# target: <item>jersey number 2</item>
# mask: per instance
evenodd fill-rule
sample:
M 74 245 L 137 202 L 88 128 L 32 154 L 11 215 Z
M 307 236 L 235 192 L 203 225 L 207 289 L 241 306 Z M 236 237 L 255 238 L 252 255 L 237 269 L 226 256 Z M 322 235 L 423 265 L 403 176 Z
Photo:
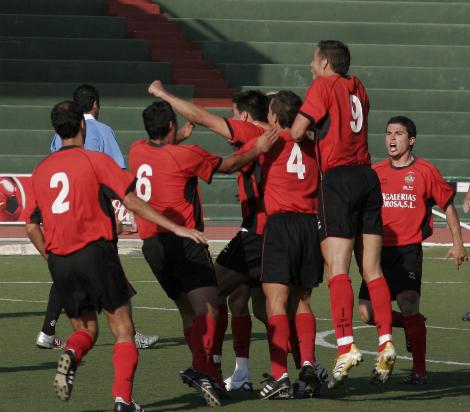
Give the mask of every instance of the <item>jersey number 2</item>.
M 151 166 L 147 164 L 142 164 L 137 171 L 137 181 L 136 186 L 137 196 L 146 202 L 150 201 L 152 191 L 151 184 L 150 180 L 145 176 L 152 176 L 153 172 Z
M 299 144 L 295 143 L 291 151 L 287 164 L 287 173 L 296 173 L 299 180 L 303 180 L 306 169 L 305 164 L 302 163 L 302 153 Z
M 363 123 L 363 114 L 362 105 L 360 100 L 357 96 L 353 95 L 350 95 L 350 107 L 353 120 L 351 121 L 350 122 L 350 126 L 352 130 L 354 133 L 358 133 L 362 129 Z
M 50 188 L 58 188 L 60 183 L 62 187 L 57 197 L 53 203 L 51 208 L 53 214 L 62 214 L 66 212 L 70 209 L 70 202 L 65 200 L 68 194 L 70 189 L 68 177 L 65 172 L 59 172 L 54 174 L 51 178 L 50 183 Z

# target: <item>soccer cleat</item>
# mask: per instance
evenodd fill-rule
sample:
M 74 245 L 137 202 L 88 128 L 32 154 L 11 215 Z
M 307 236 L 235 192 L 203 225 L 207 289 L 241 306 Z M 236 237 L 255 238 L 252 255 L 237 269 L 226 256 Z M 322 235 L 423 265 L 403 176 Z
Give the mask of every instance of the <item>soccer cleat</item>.
M 189 368 L 183 371 L 180 371 L 180 375 L 182 382 L 195 389 L 201 393 L 206 402 L 209 407 L 221 406 L 220 395 L 220 388 L 215 388 L 210 378 L 206 377 L 206 376 L 199 373 L 192 368 Z
M 249 370 L 236 370 L 233 374 L 224 381 L 226 390 L 229 391 L 253 391 L 253 386 Z
M 347 378 L 349 370 L 354 366 L 358 365 L 363 361 L 362 354 L 354 343 L 351 346 L 351 347 L 349 352 L 338 356 L 335 360 L 331 378 L 328 384 L 328 388 L 331 389 L 336 387 L 340 384 Z
M 301 399 L 305 398 L 309 398 L 321 395 L 321 390 L 322 384 L 328 379 L 328 374 L 325 368 L 318 364 L 315 364 L 312 368 L 317 378 L 318 386 L 313 389 L 311 385 L 307 384 L 306 381 L 305 376 L 302 377 L 302 369 L 299 375 L 299 379 L 294 382 L 291 388 L 290 394 L 292 398 Z M 310 373 L 311 371 L 309 370 L 306 372 Z
M 423 385 L 427 383 L 427 376 L 425 375 L 420 375 L 412 372 L 412 373 L 404 378 L 401 382 L 401 384 L 416 385 Z
M 265 386 L 262 389 L 259 394 L 260 400 L 273 399 L 289 399 L 290 395 L 290 391 L 291 385 L 288 376 L 286 376 L 278 380 L 274 379 L 274 377 L 266 373 L 262 376 L 266 378 L 262 383 L 266 382 Z
M 371 377 L 371 383 L 376 384 L 383 384 L 387 382 L 391 375 L 393 369 L 397 354 L 394 344 L 390 341 L 386 343 L 386 344 L 383 350 L 379 354 L 376 360 L 376 363 L 372 372 Z
M 466 312 L 462 317 L 462 320 L 465 321 L 470 321 L 470 312 Z
M 141 333 L 136 331 L 134 337 L 135 343 L 137 348 L 140 349 L 144 349 L 149 348 L 155 345 L 159 340 L 160 339 L 158 335 L 145 335 Z
M 122 398 L 118 397 L 115 400 L 114 412 L 145 412 L 143 408 L 134 401 L 132 400 L 130 404 L 126 403 Z
M 54 381 L 54 389 L 57 396 L 60 400 L 64 401 L 68 401 L 71 395 L 72 391 L 77 367 L 77 363 L 74 355 L 72 351 L 68 350 L 61 354 L 59 360 L 57 370 Z
M 55 335 L 50 336 L 41 331 L 40 331 L 37 337 L 36 342 L 36 346 L 41 349 L 63 349 L 65 345 L 64 344 L 60 338 L 59 338 Z
M 321 387 L 322 383 L 316 373 L 315 369 L 312 365 L 308 364 L 301 367 L 299 374 L 299 380 L 305 382 L 307 386 L 309 386 L 313 394 L 314 393 L 318 393 L 321 391 Z

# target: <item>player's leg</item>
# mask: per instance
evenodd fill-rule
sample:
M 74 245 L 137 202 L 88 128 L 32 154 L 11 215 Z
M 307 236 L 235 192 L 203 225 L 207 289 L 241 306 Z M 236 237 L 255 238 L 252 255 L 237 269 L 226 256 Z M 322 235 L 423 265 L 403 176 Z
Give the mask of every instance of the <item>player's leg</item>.
M 403 380 L 403 383 L 416 384 L 421 384 L 425 383 L 427 374 L 425 361 L 426 351 L 426 336 L 427 334 L 425 322 L 425 318 L 419 311 L 420 296 L 418 292 L 414 290 L 407 290 L 397 294 L 397 302 L 403 316 L 403 321 L 406 337 L 410 347 L 413 359 L 413 367 L 410 375 Z
M 230 377 L 225 380 L 226 390 L 252 390 L 251 374 L 249 368 L 249 356 L 251 336 L 252 323 L 248 305 L 249 300 L 251 296 L 251 287 L 247 284 L 242 284 L 229 295 L 228 301 L 232 317 L 231 322 L 233 345 L 236 358 L 236 363 L 234 371 Z
M 185 293 L 181 293 L 174 301 L 178 309 L 181 319 L 182 319 L 183 331 L 186 343 L 192 352 L 192 341 L 191 343 L 192 335 L 192 328 L 194 316 L 194 312 L 190 301 Z
M 60 349 L 64 347 L 64 345 L 60 338 L 57 337 L 55 333 L 56 329 L 56 324 L 60 316 L 62 310 L 62 306 L 59 300 L 59 297 L 54 285 L 52 284 L 50 291 L 44 320 L 42 328 L 37 337 L 36 344 L 40 349 Z

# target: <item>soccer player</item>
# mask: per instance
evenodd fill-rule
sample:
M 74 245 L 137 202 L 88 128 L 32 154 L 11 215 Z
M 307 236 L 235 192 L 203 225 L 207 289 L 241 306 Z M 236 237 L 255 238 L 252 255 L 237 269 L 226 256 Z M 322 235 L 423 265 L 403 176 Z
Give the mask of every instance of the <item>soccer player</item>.
M 276 138 L 276 131 L 269 131 L 258 139 L 251 151 L 238 155 L 234 154 L 223 159 L 195 145 L 176 145 L 177 127 L 176 116 L 169 103 L 161 101 L 154 103 L 143 111 L 144 125 L 150 140 L 135 141 L 129 152 L 130 169 L 137 177 L 136 193 L 158 211 L 186 227 L 203 229 L 202 210 L 199 196 L 198 177 L 209 183 L 214 173 L 232 173 L 252 161 L 270 148 Z M 220 406 L 220 393 L 207 376 L 211 377 L 220 388 L 224 388 L 224 384 L 211 359 L 217 316 L 217 285 L 214 270 L 207 247 L 188 241 L 177 239 L 163 228 L 138 218 L 139 235 L 144 240 L 143 253 L 152 270 L 167 294 L 176 304 L 183 320 L 184 333 L 193 355 L 192 367 L 181 374 L 184 382 L 193 386 L 203 394 L 209 406 Z M 155 83 L 148 88 L 151 94 L 156 94 Z
M 271 399 L 289 397 L 290 383 L 287 367 L 287 359 L 290 331 L 288 309 L 289 297 L 295 314 L 295 325 L 301 357 L 300 381 L 311 387 L 314 394 L 322 387 L 315 360 L 315 319 L 310 306 L 312 288 L 318 286 L 323 278 L 323 263 L 319 243 L 317 212 L 317 191 L 319 174 L 312 141 L 307 139 L 297 143 L 292 140 L 289 130 L 302 103 L 301 98 L 289 91 L 281 91 L 272 97 L 269 107 L 268 120 L 270 126 L 280 128 L 279 139 L 270 151 L 259 158 L 264 189 L 264 201 L 267 217 L 263 240 L 262 271 L 261 279 L 266 301 L 269 346 L 272 376 L 260 392 L 261 399 Z M 242 146 L 240 153 L 253 147 L 253 140 Z
M 116 139 L 116 136 L 112 128 L 98 121 L 100 109 L 100 98 L 98 90 L 94 87 L 86 84 L 82 84 L 75 89 L 73 96 L 73 100 L 77 103 L 84 113 L 85 123 L 85 139 L 84 148 L 88 150 L 104 153 L 111 157 L 121 168 L 126 169 L 125 161 Z M 55 335 L 56 324 L 60 316 L 62 309 L 60 305 L 58 296 L 53 284 L 50 290 L 46 312 L 42 328 L 37 337 L 36 344 L 41 349 L 63 348 L 63 343 L 59 337 Z M 138 348 L 141 349 L 152 347 L 158 342 L 160 336 L 154 335 L 146 335 L 140 332 L 135 332 L 135 341 Z M 59 150 L 62 146 L 62 140 L 58 134 L 55 134 L 50 147 L 51 153 Z
M 463 210 L 465 213 L 469 213 L 470 209 L 470 187 L 466 195 L 465 196 L 463 203 Z M 470 312 L 466 312 L 462 317 L 462 320 L 470 321 Z
M 298 142 L 303 141 L 307 129 L 313 129 L 320 163 L 321 183 L 319 198 L 320 228 L 322 237 L 321 246 L 326 265 L 329 282 L 331 311 L 338 345 L 338 350 L 329 387 L 335 387 L 346 378 L 350 369 L 362 361 L 362 355 L 354 343 L 352 324 L 354 300 L 349 273 L 351 257 L 355 242 L 359 243 L 359 257 L 363 270 L 363 277 L 369 290 L 379 338 L 379 353 L 372 375 L 372 383 L 385 383 L 390 376 L 396 356 L 396 351 L 392 341 L 392 321 L 390 293 L 380 266 L 380 255 L 383 231 L 380 213 L 381 202 L 380 183 L 370 164 L 367 140 L 369 101 L 365 88 L 357 77 L 349 74 L 350 54 L 348 47 L 340 41 L 327 40 L 318 42 L 311 65 L 313 80 L 308 90 L 303 104 L 292 126 L 291 135 Z
M 187 229 L 176 224 L 151 208 L 133 193 L 135 181 L 110 158 L 104 154 L 83 150 L 84 126 L 83 112 L 75 102 L 65 101 L 54 106 L 51 113 L 52 126 L 62 139 L 63 148 L 42 161 L 33 172 L 32 181 L 33 196 L 28 207 L 26 231 L 33 244 L 47 261 L 60 302 L 71 322 L 74 331 L 67 341 L 64 352 L 60 357 L 53 387 L 59 399 L 65 401 L 70 398 L 78 365 L 96 341 L 98 332 L 97 313 L 103 310 L 116 341 L 113 351 L 114 376 L 113 393 L 115 400 L 114 412 L 143 411 L 132 399 L 133 378 L 138 362 L 138 353 L 135 343 L 130 301 L 133 292 L 125 276 L 117 254 L 114 214 L 111 199 L 121 199 L 126 207 L 150 221 L 179 236 L 188 237 L 197 242 L 205 242 L 203 234 L 193 229 Z M 44 229 L 44 234 L 39 226 L 42 221 Z
M 411 373 L 401 382 L 409 384 L 422 384 L 426 382 L 426 367 L 425 363 L 426 345 L 426 333 L 425 318 L 419 311 L 422 271 L 422 241 L 432 234 L 433 225 L 431 207 L 436 204 L 445 212 L 449 229 L 452 235 L 453 245 L 447 253 L 447 258 L 452 257 L 458 270 L 464 260 L 468 260 L 463 243 L 459 219 L 453 203 L 454 191 L 441 175 L 434 165 L 420 157 L 414 156 L 413 151 L 417 135 L 416 124 L 410 119 L 403 116 L 396 116 L 389 120 L 386 128 L 385 145 L 389 157 L 373 166 L 380 180 L 383 200 L 382 213 L 384 228 L 384 244 L 381 257 L 383 271 L 391 292 L 392 299 L 397 301 L 400 312 L 393 312 L 394 326 L 404 328 L 406 340 L 413 357 L 413 365 Z M 374 313 L 370 301 L 370 294 L 363 280 L 359 294 L 360 302 L 359 308 L 362 320 L 367 323 L 373 322 Z
M 248 364 L 252 324 L 247 302 L 252 295 L 253 311 L 257 317 L 265 323 L 266 321 L 264 296 L 259 286 L 261 267 L 262 236 L 266 219 L 262 198 L 260 167 L 256 160 L 241 169 L 238 174 L 237 181 L 243 219 L 240 230 L 219 255 L 215 264 L 219 296 L 218 318 L 213 353 L 213 358 L 217 368 L 221 368 L 223 342 L 228 323 L 227 296 L 232 315 L 231 321 L 236 363 L 234 373 L 224 381 L 227 390 L 252 390 L 251 376 Z M 154 95 L 170 103 L 174 109 L 191 122 L 202 125 L 225 138 L 237 148 L 252 139 L 258 138 L 268 128 L 267 119 L 268 97 L 259 91 L 249 90 L 236 95 L 232 98 L 232 118 L 224 118 L 190 102 L 181 99 L 165 90 L 159 81 L 153 82 Z

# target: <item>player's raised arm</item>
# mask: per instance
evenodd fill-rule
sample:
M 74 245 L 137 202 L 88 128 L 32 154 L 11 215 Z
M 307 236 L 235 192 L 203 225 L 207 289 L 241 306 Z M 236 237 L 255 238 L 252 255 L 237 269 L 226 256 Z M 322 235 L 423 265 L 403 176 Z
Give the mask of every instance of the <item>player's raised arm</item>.
M 457 271 L 463 262 L 468 260 L 467 252 L 464 246 L 460 226 L 460 221 L 456 210 L 453 204 L 449 204 L 445 211 L 446 217 L 450 232 L 451 232 L 453 241 L 453 245 L 448 252 L 445 259 L 453 258 L 456 264 Z
M 178 144 L 181 143 L 190 137 L 194 129 L 195 126 L 196 125 L 190 122 L 186 122 L 178 131 L 177 135 L 176 136 L 176 142 L 174 143 Z
M 148 92 L 152 95 L 168 102 L 172 106 L 175 111 L 179 113 L 192 123 L 199 124 L 228 139 L 231 139 L 230 131 L 223 117 L 214 114 L 208 111 L 204 108 L 193 103 L 180 98 L 167 91 L 159 80 L 155 80 L 148 88 Z
M 271 128 L 266 130 L 262 135 L 255 140 L 252 140 L 247 147 L 248 150 L 235 153 L 223 159 L 216 172 L 227 174 L 233 173 L 254 160 L 271 149 L 277 140 L 280 132 L 275 128 Z
M 164 228 L 178 236 L 191 239 L 197 243 L 207 243 L 207 240 L 202 232 L 195 229 L 190 229 L 176 224 L 155 210 L 142 200 L 136 196 L 133 192 L 129 192 L 122 201 L 125 207 L 143 218 L 152 222 Z
M 463 210 L 465 213 L 469 213 L 470 209 L 470 188 L 469 186 L 469 190 L 465 196 L 463 202 Z
M 293 140 L 297 142 L 301 141 L 305 138 L 308 127 L 309 128 L 311 121 L 301 114 L 297 114 L 297 115 L 292 126 L 290 130 L 290 134 Z

